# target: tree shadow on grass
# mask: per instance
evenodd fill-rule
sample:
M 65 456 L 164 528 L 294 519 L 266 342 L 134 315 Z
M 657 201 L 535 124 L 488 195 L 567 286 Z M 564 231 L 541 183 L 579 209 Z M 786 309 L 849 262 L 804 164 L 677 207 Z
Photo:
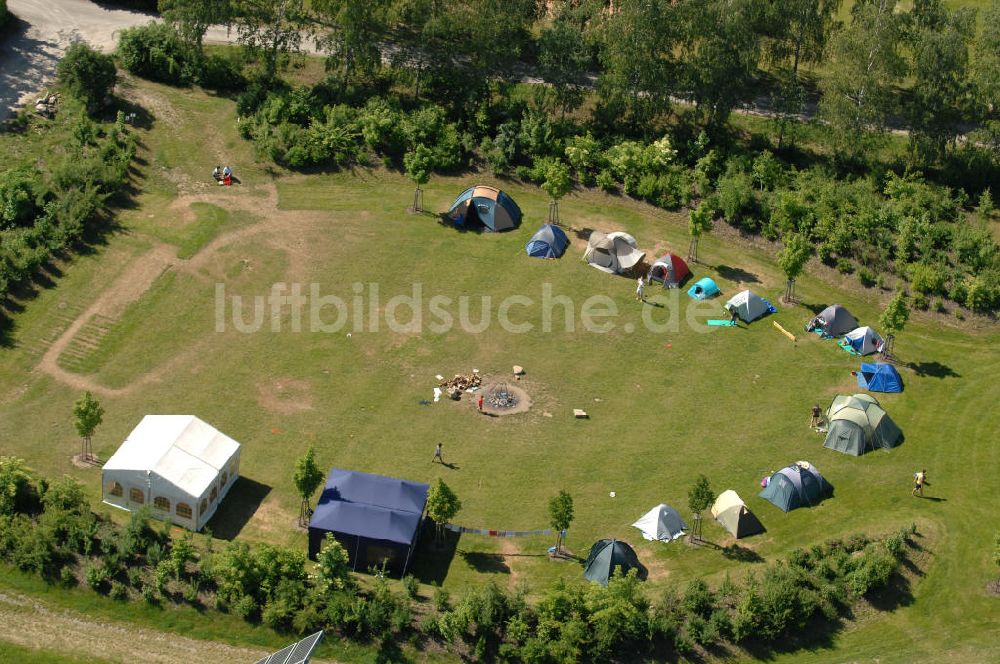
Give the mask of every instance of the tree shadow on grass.
M 954 377 L 956 378 L 961 375 L 948 366 L 936 361 L 928 362 L 910 362 L 905 365 L 919 376 L 926 376 L 938 378 Z
M 765 559 L 756 552 L 746 547 L 734 543 L 721 549 L 723 557 L 727 559 L 741 562 L 762 563 Z
M 761 283 L 757 275 L 744 269 L 723 264 L 713 266 L 721 278 L 734 282 L 753 283 Z
M 460 554 L 465 562 L 476 571 L 482 573 L 489 573 L 510 574 L 510 568 L 506 563 L 502 554 L 482 552 L 475 552 L 459 551 Z
M 435 525 L 431 519 L 427 518 L 423 520 L 417 544 L 408 570 L 420 583 L 441 585 L 446 578 L 452 561 L 455 555 L 461 534 L 445 530 L 442 542 L 435 542 Z
M 226 540 L 233 540 L 242 530 L 258 509 L 270 491 L 272 487 L 240 475 L 207 525 L 215 537 Z

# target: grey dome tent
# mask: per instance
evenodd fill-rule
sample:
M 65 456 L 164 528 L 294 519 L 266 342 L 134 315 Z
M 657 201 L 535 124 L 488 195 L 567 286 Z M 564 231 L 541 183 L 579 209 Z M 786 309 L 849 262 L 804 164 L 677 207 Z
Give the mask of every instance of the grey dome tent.
M 812 506 L 818 504 L 832 489 L 816 468 L 807 462 L 799 461 L 778 471 L 770 476 L 767 485 L 758 495 L 766 499 L 785 512 L 804 506 Z
M 595 543 L 592 547 L 585 563 L 584 575 L 588 580 L 606 586 L 613 575 L 616 568 L 620 568 L 620 574 L 625 575 L 632 569 L 636 569 L 640 578 L 644 578 L 645 570 L 640 563 L 634 550 L 625 542 L 613 539 L 602 539 Z
M 583 259 L 593 267 L 611 274 L 620 274 L 629 270 L 639 263 L 644 257 L 646 253 L 639 251 L 635 238 L 625 232 L 614 232 L 607 234 L 595 231 L 590 235 Z
M 724 306 L 726 310 L 732 313 L 735 310 L 740 318 L 745 322 L 749 323 L 765 315 L 769 312 L 768 304 L 760 297 L 749 290 L 744 290 L 732 297 Z
M 520 224 L 522 214 L 520 209 L 511 197 L 504 192 L 493 187 L 485 186 L 474 186 L 461 193 L 450 208 L 447 214 L 456 226 L 469 226 L 477 220 L 490 231 L 502 231 L 512 229 Z
M 837 304 L 829 306 L 809 321 L 806 327 L 806 331 L 821 331 L 824 336 L 835 337 L 843 335 L 858 327 L 858 323 L 855 317 L 845 308 Z
M 550 224 L 543 224 L 526 245 L 526 251 L 529 256 L 541 258 L 558 258 L 562 256 L 569 243 L 567 236 L 561 228 Z
M 896 445 L 902 435 L 900 430 L 873 396 L 866 394 L 856 394 L 852 396 L 837 395 L 826 413 L 830 428 L 824 442 L 824 447 L 856 456 L 877 448 L 890 449 Z
M 735 491 L 726 489 L 716 500 L 711 509 L 712 516 L 729 532 L 737 539 L 763 533 L 765 529 L 759 520 L 749 509 Z
M 646 540 L 670 542 L 683 536 L 687 526 L 677 511 L 673 508 L 665 504 L 660 504 L 650 510 L 631 525 L 638 528 Z

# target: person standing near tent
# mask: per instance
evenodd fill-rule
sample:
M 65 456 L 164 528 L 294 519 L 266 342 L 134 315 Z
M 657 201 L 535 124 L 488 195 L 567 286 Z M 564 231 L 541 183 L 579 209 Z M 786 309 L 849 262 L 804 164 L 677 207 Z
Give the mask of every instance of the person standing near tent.
M 481 414 L 483 411 L 484 401 L 484 397 L 481 393 L 478 397 L 477 404 L 478 410 Z
M 811 418 L 810 427 L 815 429 L 820 424 L 822 415 L 822 411 L 820 406 L 817 402 L 812 408 L 811 414 Z
M 734 326 L 738 326 L 739 320 L 739 315 L 738 308 L 732 306 L 729 311 L 731 318 L 730 322 Z
M 644 293 L 645 283 L 644 277 L 640 276 L 637 281 L 636 295 L 636 299 L 641 302 L 645 301 Z
M 443 445 L 440 443 L 438 443 L 435 450 L 434 455 L 432 462 L 437 461 L 444 465 L 443 459 L 442 452 Z
M 923 498 L 923 488 L 925 484 L 930 484 L 927 481 L 926 470 L 922 468 L 922 470 L 914 474 L 914 487 L 911 495 L 915 495 L 919 494 Z

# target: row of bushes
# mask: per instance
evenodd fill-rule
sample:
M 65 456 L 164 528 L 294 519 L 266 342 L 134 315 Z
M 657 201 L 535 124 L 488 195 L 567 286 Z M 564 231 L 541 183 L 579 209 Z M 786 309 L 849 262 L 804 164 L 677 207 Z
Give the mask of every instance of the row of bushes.
M 102 220 L 108 199 L 123 189 L 129 180 L 129 170 L 136 148 L 134 139 L 125 126 L 125 115 L 119 111 L 115 122 L 107 125 L 93 121 L 75 102 L 67 98 L 62 101 L 63 113 L 44 130 L 66 134 L 61 146 L 42 160 L 0 171 L 0 300 L 15 285 L 25 281 L 52 256 L 72 249 Z
M 446 591 L 437 588 L 431 603 L 419 609 L 413 602 L 419 586 L 411 577 L 404 578 L 404 592 L 394 591 L 381 573 L 362 589 L 348 570 L 347 553 L 329 536 L 313 566 L 302 552 L 275 546 L 232 542 L 216 553 L 210 535 L 199 545 L 189 533 L 170 539 L 169 526 L 151 527 L 148 512 L 135 512 L 124 528 L 92 513 L 80 485 L 68 478 L 49 483 L 35 477 L 18 458 L 0 457 L 0 559 L 54 583 L 73 585 L 80 583 L 120 601 L 144 601 L 151 604 L 184 603 L 228 612 L 281 631 L 303 633 L 322 628 L 390 649 L 409 636 L 415 644 L 427 637 L 452 646 L 477 661 L 572 662 L 691 651 L 698 646 L 773 642 L 817 619 L 834 620 L 867 594 L 885 587 L 897 573 L 915 527 L 875 540 L 862 536 L 815 545 L 733 583 L 728 576 L 716 589 L 696 578 L 682 590 L 669 587 L 651 602 L 634 573 L 614 576 L 607 586 L 559 581 L 547 588 L 538 602 L 528 603 L 524 589 L 512 592 L 493 583 L 474 589 L 453 602 Z
M 193 46 L 181 39 L 176 30 L 168 24 L 160 22 L 152 22 L 146 25 L 125 29 L 120 32 L 117 51 L 117 56 L 123 68 L 133 74 L 165 83 L 184 86 L 198 84 L 204 87 L 219 90 L 236 90 L 244 88 L 246 84 L 242 74 L 243 61 L 237 52 L 230 50 L 224 51 L 225 55 L 213 54 L 203 54 Z

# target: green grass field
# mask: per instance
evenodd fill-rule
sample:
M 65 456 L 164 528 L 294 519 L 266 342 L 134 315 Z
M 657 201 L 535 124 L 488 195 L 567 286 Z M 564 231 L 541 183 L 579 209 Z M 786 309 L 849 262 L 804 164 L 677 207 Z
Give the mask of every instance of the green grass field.
M 686 494 L 697 474 L 707 474 L 716 492 L 735 488 L 768 528 L 766 534 L 740 542 L 766 561 L 832 537 L 917 523 L 929 552 L 918 581 L 901 592 L 894 610 L 864 615 L 810 650 L 773 655 L 773 661 L 998 661 L 1000 599 L 988 595 L 993 538 L 1000 525 L 996 512 L 998 330 L 988 323 L 915 313 L 897 344 L 906 391 L 878 398 L 906 434 L 899 448 L 855 458 L 822 449 L 822 438 L 807 428 L 810 406 L 853 391 L 857 359 L 801 330 L 812 309 L 837 301 L 874 326 L 886 297 L 814 265 L 796 285 L 801 303 L 739 330 L 688 325 L 689 299 L 644 311 L 658 323 L 677 310 L 677 328 L 659 333 L 646 330 L 632 281 L 593 270 L 580 260 L 585 241 L 572 232 L 573 245 L 560 261 L 526 258 L 523 245 L 548 212 L 545 194 L 533 187 L 503 181 L 526 215 L 522 228 L 506 234 L 461 233 L 439 224 L 435 214 L 408 215 L 413 186 L 399 174 L 367 169 L 309 176 L 268 172 L 237 137 L 231 101 L 136 81 L 129 93 L 154 114 L 152 129 L 141 131 L 144 184 L 135 206 L 120 213 L 121 230 L 91 254 L 74 259 L 14 317 L 11 347 L 0 349 L 0 439 L 3 453 L 20 455 L 46 476 L 73 475 L 99 500 L 99 472 L 72 467 L 69 457 L 78 450 L 70 410 L 84 385 L 96 385 L 107 413 L 93 446 L 106 459 L 146 413 L 194 413 L 243 443 L 241 474 L 249 480 L 229 497 L 213 527 L 216 533 L 304 548 L 306 535 L 295 527 L 298 503 L 291 480 L 293 462 L 312 444 L 321 463 L 428 482 L 442 476 L 464 501 L 456 522 L 471 526 L 525 530 L 547 527 L 546 501 L 563 487 L 573 494 L 577 510 L 567 546 L 583 556 L 595 539 L 613 536 L 630 541 L 650 571 L 649 591 L 703 576 L 713 581 L 760 564 L 729 560 L 715 548 L 645 543 L 629 525 L 653 505 L 665 501 L 688 515 Z M 527 295 L 535 304 L 511 309 L 512 320 L 533 325 L 531 333 L 509 333 L 495 323 L 482 332 L 406 332 L 353 330 L 354 318 L 338 332 L 294 332 L 288 310 L 253 334 L 215 330 L 216 287 L 224 283 L 227 295 L 266 296 L 275 282 L 311 284 L 352 304 L 353 284 L 378 285 L 382 306 L 420 283 L 425 304 L 434 294 L 453 298 L 472 297 L 471 320 L 479 320 L 480 296 L 491 296 L 493 312 L 506 296 Z M 556 578 L 577 579 L 581 568 L 547 561 L 548 538 L 500 541 L 465 535 L 448 567 L 426 558 L 416 561 L 416 574 L 424 581 L 439 580 L 454 593 L 489 579 L 537 588 Z M 687 248 L 686 217 L 604 194 L 580 190 L 559 204 L 564 224 L 575 229 L 628 230 L 649 253 Z M 777 304 L 784 285 L 771 248 L 714 233 L 703 240 L 695 276 L 714 276 L 728 295 L 748 286 Z M 436 383 L 434 377 L 479 369 L 488 377 L 506 379 L 515 363 L 526 368 L 522 386 L 534 401 L 529 413 L 502 418 L 479 417 L 471 400 L 421 405 Z M 819 507 L 784 514 L 756 496 L 762 475 L 802 458 L 815 464 L 836 489 Z M 123 288 L 123 277 L 165 243 L 176 257 L 136 300 L 98 313 L 70 341 L 51 371 L 41 363 L 52 343 L 101 297 Z M 619 312 L 607 334 L 586 332 L 579 318 L 585 299 L 604 295 Z M 439 213 L 470 183 L 491 178 L 434 178 L 425 188 L 425 208 Z M 566 332 L 563 308 L 555 307 L 552 331 L 543 332 L 543 287 L 572 301 L 577 328 Z M 218 162 L 232 163 L 242 184 L 222 192 L 208 175 Z M 931 500 L 910 497 L 910 478 L 919 467 L 928 468 Z M 122 609 L 119 617 L 181 630 L 162 618 Z M 704 535 L 724 546 L 729 535 L 710 521 Z M 452 469 L 429 462 L 439 440 Z M 232 640 L 224 623 L 197 636 Z M 801 337 L 794 345 L 772 327 L 772 319 Z M 695 319 L 721 315 L 718 301 Z M 586 408 L 590 420 L 574 420 L 572 408 Z

